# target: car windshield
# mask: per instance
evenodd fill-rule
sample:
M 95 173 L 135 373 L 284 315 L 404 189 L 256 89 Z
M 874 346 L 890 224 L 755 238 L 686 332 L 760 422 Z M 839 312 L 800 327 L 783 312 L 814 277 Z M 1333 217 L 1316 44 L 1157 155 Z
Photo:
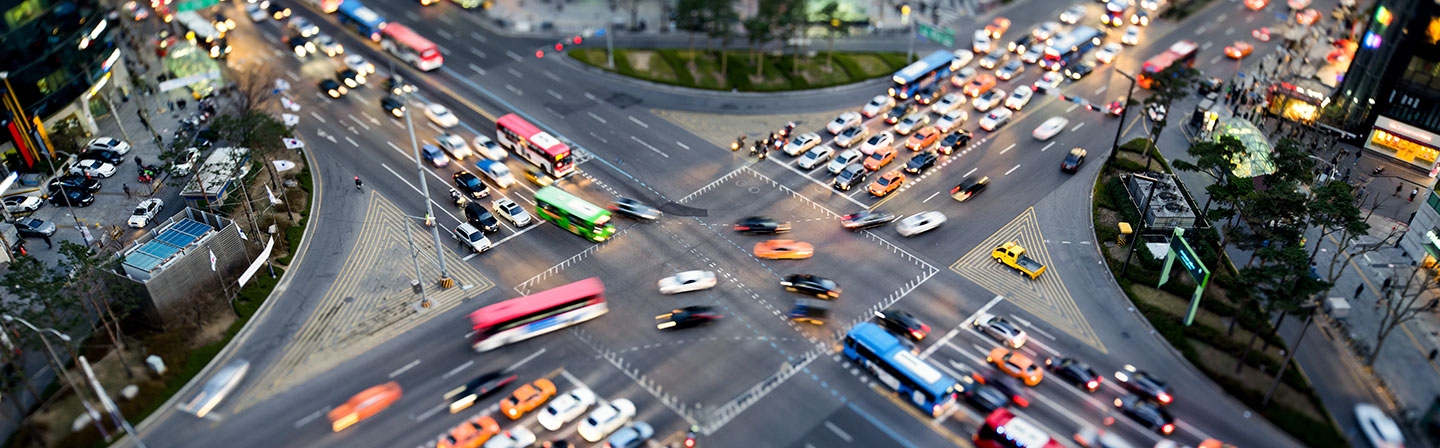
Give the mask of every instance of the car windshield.
M 484 186 L 479 180 L 480 179 L 473 177 L 468 177 L 462 178 L 462 182 L 463 182 L 465 186 L 474 189 L 478 189 Z

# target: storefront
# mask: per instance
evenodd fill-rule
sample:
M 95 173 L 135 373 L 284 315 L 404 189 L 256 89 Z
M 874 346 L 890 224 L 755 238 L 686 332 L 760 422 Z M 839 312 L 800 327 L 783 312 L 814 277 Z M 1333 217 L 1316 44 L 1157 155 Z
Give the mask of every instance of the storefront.
M 1436 145 L 1440 137 L 1435 134 L 1381 115 L 1377 119 L 1365 144 L 1365 148 L 1411 164 L 1430 172 L 1431 177 L 1435 177 L 1435 172 L 1437 157 L 1440 153 Z
M 1323 94 L 1317 91 L 1285 82 L 1281 82 L 1270 86 L 1267 92 L 1267 109 L 1269 113 L 1291 121 L 1309 124 L 1318 119 L 1320 110 L 1329 103 L 1329 98 Z

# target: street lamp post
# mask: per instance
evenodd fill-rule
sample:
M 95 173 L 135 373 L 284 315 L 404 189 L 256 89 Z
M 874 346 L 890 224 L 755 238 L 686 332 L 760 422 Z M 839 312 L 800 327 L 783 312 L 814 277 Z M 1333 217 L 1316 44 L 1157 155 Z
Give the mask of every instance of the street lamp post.
M 62 376 L 76 393 L 87 413 L 103 438 L 109 439 L 110 435 L 103 425 L 103 421 L 99 413 L 84 396 L 81 390 L 69 375 L 62 362 L 43 333 L 51 333 L 68 344 L 72 340 L 70 336 L 52 328 L 38 328 L 23 319 L 6 314 L 0 316 L 5 322 L 17 322 L 37 333 L 46 348 L 51 360 L 56 365 L 57 375 Z M 0 325 L 0 332 L 8 331 Z
M 430 228 L 436 252 L 436 261 L 441 272 L 440 279 L 443 285 L 450 281 L 439 234 L 438 225 L 435 221 L 434 206 L 429 194 L 427 183 L 427 171 L 423 165 L 417 138 L 413 126 L 413 120 L 408 108 L 405 108 L 404 115 L 419 179 L 420 189 L 423 195 L 426 208 L 426 223 Z M 428 298 L 422 295 L 422 307 L 427 309 L 430 305 Z M 393 62 L 391 62 L 393 74 Z M 417 281 L 421 280 L 417 276 Z
M 1298 335 L 1289 348 L 1279 370 L 1263 398 L 1262 402 L 1262 406 L 1267 405 L 1273 396 L 1282 380 L 1285 372 L 1299 348 L 1299 345 L 1305 336 L 1308 329 L 1311 325 L 1313 321 L 1315 313 L 1314 309 L 1319 304 L 1311 303 L 1300 308 L 1309 310 L 1307 317 Z
M 136 446 L 140 448 L 147 448 L 143 440 L 135 429 L 121 414 L 119 409 L 108 396 L 94 374 L 88 361 L 84 356 L 79 356 L 79 362 L 89 381 L 99 397 L 102 404 L 128 435 L 135 440 Z
M 1115 72 L 1129 79 L 1130 85 L 1125 100 L 1113 144 L 1112 145 L 1112 150 L 1108 158 L 1108 162 L 1113 163 L 1118 155 L 1118 147 L 1125 125 L 1126 120 L 1136 85 L 1136 78 L 1133 76 L 1122 71 L 1117 68 Z

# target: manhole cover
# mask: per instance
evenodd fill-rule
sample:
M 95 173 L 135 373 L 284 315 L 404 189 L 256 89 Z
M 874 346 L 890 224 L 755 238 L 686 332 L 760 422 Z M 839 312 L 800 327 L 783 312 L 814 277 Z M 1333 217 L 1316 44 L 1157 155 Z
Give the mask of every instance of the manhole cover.
M 760 188 L 756 187 L 752 187 L 748 189 L 749 192 L 753 194 L 758 193 L 761 191 Z
M 738 186 L 744 186 L 747 184 L 746 181 L 740 180 L 736 180 L 735 183 Z
M 343 300 L 343 302 L 348 303 L 350 303 L 354 301 L 354 297 L 345 297 Z

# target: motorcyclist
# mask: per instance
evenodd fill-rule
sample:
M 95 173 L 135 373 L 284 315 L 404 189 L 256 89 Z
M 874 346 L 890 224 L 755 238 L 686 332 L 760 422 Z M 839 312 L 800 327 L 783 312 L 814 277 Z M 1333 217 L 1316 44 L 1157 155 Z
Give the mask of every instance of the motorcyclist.
M 363 186 L 363 182 L 361 180 L 358 176 L 355 176 L 354 179 L 357 190 L 361 190 Z

